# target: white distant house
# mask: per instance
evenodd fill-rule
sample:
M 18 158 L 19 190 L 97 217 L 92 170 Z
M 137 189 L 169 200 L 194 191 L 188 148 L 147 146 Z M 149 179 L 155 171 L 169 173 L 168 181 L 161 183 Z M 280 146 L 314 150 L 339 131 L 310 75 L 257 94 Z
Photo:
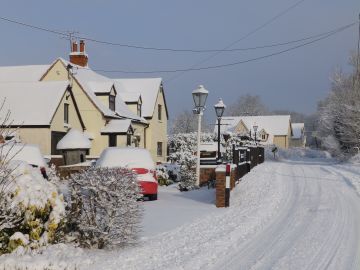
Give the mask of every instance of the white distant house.
M 292 124 L 293 135 L 291 141 L 291 146 L 296 147 L 305 147 L 306 143 L 306 141 L 305 128 L 304 123 L 292 123 L 291 126 Z
M 223 117 L 221 121 L 221 133 L 229 132 L 236 136 L 247 136 L 255 140 L 255 135 L 254 126 L 257 126 L 256 139 L 260 144 L 265 145 L 275 145 L 281 148 L 286 148 L 290 147 L 291 140 L 293 133 L 292 131 L 290 115 L 271 115 L 267 116 L 233 116 Z M 214 132 L 217 133 L 217 125 L 215 125 Z

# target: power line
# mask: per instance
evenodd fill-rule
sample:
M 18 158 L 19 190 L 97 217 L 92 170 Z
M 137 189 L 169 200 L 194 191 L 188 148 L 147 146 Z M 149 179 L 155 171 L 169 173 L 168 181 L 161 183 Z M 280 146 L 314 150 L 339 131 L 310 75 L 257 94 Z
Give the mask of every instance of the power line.
M 290 11 L 305 1 L 306 0 L 301 0 L 294 3 L 294 4 L 280 12 L 276 15 L 251 31 L 246 34 L 223 48 L 224 50 L 228 49 L 239 42 L 245 39 L 259 31 L 278 19 L 283 16 Z M 192 65 L 189 69 L 192 69 L 212 59 L 223 52 L 220 51 L 216 52 L 208 57 Z M 171 81 L 183 75 L 186 71 L 172 77 L 167 80 L 167 82 Z
M 1 20 L 16 24 L 30 28 L 34 29 L 51 33 L 62 36 L 69 36 L 69 34 L 55 30 L 46 28 L 33 25 L 18 21 L 3 17 L 0 17 Z
M 109 45 L 132 48 L 135 49 L 151 50 L 160 51 L 182 52 L 197 53 L 206 53 L 217 52 L 215 53 L 227 52 L 244 51 L 262 49 L 288 45 L 290 44 L 308 40 L 329 34 L 330 33 L 337 30 L 337 29 L 322 33 L 298 39 L 285 42 L 268 44 L 259 46 L 252 47 L 238 48 L 229 49 L 233 44 L 238 42 L 255 33 L 287 12 L 298 5 L 305 0 L 301 0 L 278 14 L 274 17 L 255 29 L 225 48 L 223 49 L 180 49 L 172 48 L 150 47 L 135 45 L 117 43 L 79 36 L 77 34 L 80 32 L 70 31 L 63 32 L 43 27 L 36 26 L 15 20 L 3 17 L 0 17 L 0 19 L 5 21 L 34 29 L 51 33 L 59 35 L 63 38 L 70 40 L 77 38 L 78 39 L 83 39 L 87 41 Z
M 360 73 L 359 75 L 360 69 L 359 71 L 360 67 L 359 68 L 360 62 L 359 64 L 360 60 L 360 13 L 359 16 L 359 24 L 358 35 L 357 50 L 357 71 L 356 75 L 360 78 Z
M 228 46 L 222 49 L 184 49 L 172 48 L 150 47 L 137 45 L 133 45 L 124 43 L 118 43 L 107 41 L 77 35 L 75 34 L 79 32 L 70 31 L 62 32 L 55 30 L 43 27 L 33 25 L 19 21 L 3 17 L 0 17 L 0 19 L 5 21 L 27 27 L 34 29 L 43 31 L 59 35 L 71 41 L 74 38 L 81 39 L 92 42 L 102 44 L 129 48 L 146 50 L 163 51 L 177 52 L 200 53 L 208 53 L 215 52 L 217 53 L 226 52 L 243 51 L 261 49 L 287 45 L 293 43 L 295 43 L 314 38 L 319 36 L 326 35 L 328 32 L 323 33 L 299 39 L 281 43 L 277 43 L 259 46 L 253 47 L 228 49 L 233 45 L 238 42 L 257 32 L 289 11 L 294 8 L 305 0 L 300 0 L 293 5 L 278 14 L 274 17 L 267 21 L 263 24 L 251 31 L 241 38 L 237 40 Z
M 299 45 L 295 46 L 273 53 L 245 60 L 229 63 L 217 65 L 194 68 L 181 69 L 165 70 L 141 71 L 137 71 L 115 70 L 93 69 L 93 71 L 108 73 L 117 73 L 138 74 L 143 74 L 166 73 L 173 73 L 180 72 L 195 71 L 204 70 L 215 69 L 233 66 L 251 62 L 256 61 L 274 56 L 278 55 L 300 48 L 317 42 L 330 37 L 351 27 L 357 23 L 352 23 L 341 28 L 326 35 Z M 88 69 L 87 67 L 83 69 Z
M 147 47 L 132 45 L 127 45 L 97 40 L 89 38 L 74 36 L 74 37 L 88 41 L 95 42 L 103 44 L 118 46 L 131 48 L 149 50 L 162 51 L 177 52 L 196 53 L 200 53 L 223 52 L 228 52 L 245 51 L 270 48 L 287 45 L 297 43 L 315 38 L 326 35 L 333 32 L 339 29 L 335 29 L 328 31 L 297 39 L 284 42 L 274 43 L 267 44 L 258 46 L 228 49 L 185 49 L 167 48 L 151 47 Z

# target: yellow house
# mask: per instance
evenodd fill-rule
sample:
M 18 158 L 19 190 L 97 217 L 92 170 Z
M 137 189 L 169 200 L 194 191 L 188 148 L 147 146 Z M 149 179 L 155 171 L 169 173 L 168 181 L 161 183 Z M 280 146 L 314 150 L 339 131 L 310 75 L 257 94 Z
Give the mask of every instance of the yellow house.
M 101 82 L 92 81 L 93 79 L 102 78 L 102 76 L 94 73 L 92 70 L 80 68 L 60 58 L 50 66 L 46 73 L 42 76 L 41 81 L 54 81 L 67 79 L 71 84 L 72 89 L 85 125 L 87 134 L 92 141 L 92 147 L 90 150 L 90 155 L 99 156 L 103 149 L 109 146 L 138 146 L 143 147 L 143 144 L 139 144 L 134 140 L 135 134 L 131 133 L 136 128 L 138 133 L 142 134 L 148 125 L 145 119 L 143 120 L 132 113 L 121 99 L 117 97 L 117 93 L 113 83 L 106 81 Z M 129 133 L 124 133 L 123 129 L 117 130 L 112 129 L 112 131 L 104 133 L 101 130 L 111 122 L 115 121 L 128 123 L 127 119 L 132 119 L 131 128 L 128 129 Z M 96 93 L 99 93 L 102 88 L 102 95 L 97 96 Z M 84 78 L 91 78 L 90 82 Z
M 70 61 L 59 58 L 49 65 L 6 67 L 0 67 L 0 83 L 8 81 L 43 84 L 44 85 L 54 82 L 67 84 L 72 97 L 70 101 L 77 104 L 74 108 L 82 125 L 73 125 L 79 129 L 84 131 L 92 142 L 92 146 L 90 150 L 90 155 L 99 156 L 103 149 L 109 146 L 134 146 L 148 149 L 156 162 L 166 162 L 167 128 L 168 115 L 162 82 L 161 78 L 149 79 L 112 79 L 99 74 L 88 67 L 88 56 L 85 51 L 85 42 L 80 42 L 80 51 L 74 41 L 70 55 Z M 44 154 L 58 154 L 57 150 L 43 142 L 47 141 L 54 146 L 65 134 L 69 127 L 61 123 L 54 122 L 55 130 L 45 133 L 37 126 L 27 133 L 22 134 L 22 141 L 36 143 L 31 137 L 39 138 L 38 143 L 42 143 L 42 150 Z M 75 114 L 69 106 L 69 116 L 71 120 Z M 32 111 L 36 112 L 40 106 L 33 106 Z M 28 86 L 24 85 L 23 92 L 27 91 Z M 32 98 L 30 103 L 38 104 Z
M 223 117 L 221 121 L 221 133 L 230 132 L 237 135 L 249 137 L 254 140 L 256 135 L 256 141 L 263 145 L 275 145 L 281 148 L 289 148 L 291 145 L 291 140 L 293 133 L 291 123 L 290 115 L 270 115 L 266 116 L 245 116 Z M 215 126 L 215 133 L 217 129 L 217 126 Z M 255 134 L 254 126 L 256 130 Z
M 64 136 L 69 129 L 74 128 L 81 130 L 85 130 L 85 127 L 73 93 L 69 85 L 68 81 L 60 81 L 56 82 L 0 82 L 0 90 L 1 94 L 5 99 L 5 106 L 0 112 L 0 118 L 4 119 L 8 110 L 10 112 L 9 123 L 11 128 L 14 128 L 16 137 L 24 143 L 38 144 L 43 154 L 47 154 L 52 152 L 56 153 L 56 147 L 57 141 L 53 139 Z

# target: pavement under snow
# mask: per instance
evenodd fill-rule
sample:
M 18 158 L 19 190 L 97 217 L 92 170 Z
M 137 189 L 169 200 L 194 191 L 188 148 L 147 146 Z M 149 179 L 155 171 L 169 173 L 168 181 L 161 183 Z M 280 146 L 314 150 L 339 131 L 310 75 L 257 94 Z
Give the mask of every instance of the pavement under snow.
M 50 264 L 52 269 L 149 269 L 310 269 L 360 269 L 360 197 L 356 190 L 359 186 L 360 172 L 356 165 L 335 163 L 332 159 L 309 159 L 304 157 L 296 160 L 268 161 L 257 167 L 240 182 L 231 194 L 231 207 L 226 209 L 216 209 L 213 203 L 215 191 L 204 189 L 181 194 L 173 187 L 161 188 L 159 195 L 159 200 L 155 202 L 144 202 L 145 208 L 142 237 L 138 246 L 114 251 L 85 250 L 64 245 L 55 245 L 42 250 L 41 254 L 25 255 L 10 254 L 0 257 L 0 269 L 42 269 Z

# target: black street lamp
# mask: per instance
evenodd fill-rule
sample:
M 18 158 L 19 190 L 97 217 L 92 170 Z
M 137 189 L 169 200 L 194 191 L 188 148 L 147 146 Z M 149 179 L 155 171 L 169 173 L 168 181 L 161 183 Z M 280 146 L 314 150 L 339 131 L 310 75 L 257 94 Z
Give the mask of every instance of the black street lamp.
M 223 102 L 221 98 L 220 98 L 218 103 L 214 105 L 215 110 L 217 118 L 218 128 L 218 158 L 217 163 L 220 164 L 221 162 L 221 158 L 220 141 L 220 137 L 221 139 L 220 132 L 220 125 L 221 119 L 225 110 L 226 106 Z
M 256 139 L 257 131 L 258 127 L 256 123 L 255 122 L 253 128 L 255 135 L 255 145 L 257 145 L 257 137 Z

